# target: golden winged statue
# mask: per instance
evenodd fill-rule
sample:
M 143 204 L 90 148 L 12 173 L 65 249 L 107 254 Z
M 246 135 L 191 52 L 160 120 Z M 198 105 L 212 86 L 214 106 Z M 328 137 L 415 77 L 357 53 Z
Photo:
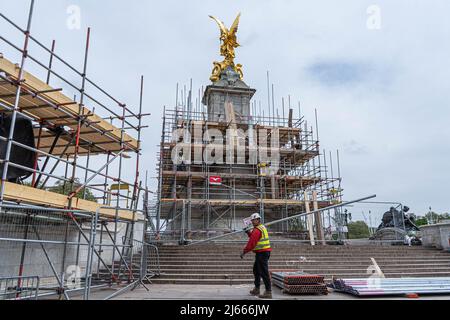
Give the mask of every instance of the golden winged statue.
M 241 79 L 243 78 L 242 65 L 234 63 L 235 54 L 234 49 L 240 46 L 237 40 L 236 34 L 238 29 L 239 22 L 240 16 L 240 12 L 237 16 L 230 29 L 226 28 L 223 22 L 212 16 L 208 16 L 217 22 L 216 23 L 219 25 L 221 35 L 220 36 L 221 45 L 220 48 L 220 55 L 224 57 L 224 60 L 221 62 L 213 62 L 214 66 L 210 80 L 215 83 L 220 77 L 221 72 L 225 70 L 229 66 L 235 70 L 239 75 Z

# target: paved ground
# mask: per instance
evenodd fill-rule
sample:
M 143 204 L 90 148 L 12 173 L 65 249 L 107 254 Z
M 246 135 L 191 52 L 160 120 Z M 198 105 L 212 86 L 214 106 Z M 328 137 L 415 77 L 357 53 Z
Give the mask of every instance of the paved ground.
M 144 287 L 139 287 L 133 291 L 127 291 L 113 299 L 120 300 L 165 300 L 167 299 L 174 300 L 182 299 L 195 300 L 261 300 L 249 295 L 248 292 L 253 286 L 249 285 L 232 286 L 224 285 L 219 286 L 215 285 L 174 285 L 164 284 L 160 285 L 148 285 L 150 291 L 146 291 Z M 363 299 L 349 295 L 331 291 L 328 295 L 293 296 L 282 294 L 281 290 L 277 288 L 273 288 L 273 298 L 287 300 L 338 300 Z M 118 290 L 104 289 L 99 289 L 91 292 L 91 299 L 102 299 Z M 450 295 L 439 295 L 435 296 L 423 296 L 418 299 L 446 300 L 450 300 Z M 402 297 L 391 297 L 387 299 L 402 299 L 415 300 Z M 385 299 L 387 298 L 369 298 L 372 299 Z

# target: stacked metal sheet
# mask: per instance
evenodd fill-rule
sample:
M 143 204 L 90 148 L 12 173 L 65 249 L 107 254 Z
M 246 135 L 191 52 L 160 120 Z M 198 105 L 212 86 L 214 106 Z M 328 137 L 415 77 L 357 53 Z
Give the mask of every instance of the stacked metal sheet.
M 273 284 L 282 289 L 284 293 L 293 294 L 328 294 L 328 290 L 326 285 L 324 282 L 324 277 L 319 275 L 313 275 L 309 274 L 299 271 L 272 271 L 271 274 Z
M 334 279 L 330 286 L 335 290 L 358 296 L 380 296 L 395 295 L 418 294 L 450 294 L 450 277 L 437 277 L 403 278 L 374 278 L 369 278 L 338 279 Z

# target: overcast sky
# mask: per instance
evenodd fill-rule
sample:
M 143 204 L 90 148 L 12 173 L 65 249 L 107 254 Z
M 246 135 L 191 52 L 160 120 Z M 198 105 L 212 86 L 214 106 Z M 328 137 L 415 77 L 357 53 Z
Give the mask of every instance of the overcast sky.
M 48 45 L 56 39 L 56 51 L 81 70 L 86 29 L 92 27 L 88 75 L 137 111 L 139 78 L 142 73 L 145 77 L 144 111 L 153 113 L 146 121 L 150 126 L 143 135 L 143 159 L 140 170 L 149 170 L 150 177 L 155 177 L 156 152 L 160 137 L 163 105 L 174 106 L 176 83 L 187 84 L 192 77 L 195 88 L 208 84 L 213 61 L 219 60 L 219 32 L 216 24 L 207 15 L 213 14 L 230 26 L 238 12 L 242 13 L 238 39 L 242 46 L 236 50 L 236 62 L 242 64 L 246 83 L 259 91 L 254 98 L 267 105 L 266 70 L 270 70 L 271 80 L 275 85 L 276 104 L 281 105 L 281 97 L 290 95 L 293 102 L 301 101 L 302 112 L 310 122 L 314 122 L 314 108 L 318 110 L 321 148 L 334 153 L 339 149 L 346 200 L 377 193 L 377 200 L 402 202 L 418 214 L 425 213 L 430 205 L 437 212 L 449 212 L 450 148 L 449 108 L 450 88 L 449 74 L 450 58 L 450 1 L 419 1 L 406 0 L 372 1 L 359 0 L 349 1 L 271 1 L 257 0 L 235 1 L 148 1 L 36 0 L 31 33 Z M 25 27 L 29 0 L 12 1 L 0 0 L 0 11 Z M 66 12 L 70 5 L 77 5 L 81 11 L 80 29 L 70 29 L 67 23 L 71 15 Z M 22 39 L 1 21 L 0 33 L 21 46 Z M 1 41 L 0 51 L 16 62 L 18 58 Z M 39 50 L 35 55 L 45 57 Z M 130 164 L 126 172 L 133 171 Z

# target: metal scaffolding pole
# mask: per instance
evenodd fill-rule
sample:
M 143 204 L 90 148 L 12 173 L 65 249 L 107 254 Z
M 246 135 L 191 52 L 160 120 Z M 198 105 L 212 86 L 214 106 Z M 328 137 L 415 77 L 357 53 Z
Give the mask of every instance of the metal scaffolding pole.
M 7 181 L 9 164 L 11 154 L 12 142 L 14 138 L 14 134 L 16 121 L 17 113 L 19 109 L 19 104 L 22 86 L 23 77 L 25 65 L 28 54 L 28 48 L 34 5 L 34 0 L 31 0 L 28 18 L 27 26 L 25 32 L 24 31 L 25 36 L 21 60 L 17 82 L 17 86 L 15 94 L 14 106 L 12 112 L 11 124 L 10 127 L 3 166 L 2 178 L 1 179 L 2 183 L 0 187 L 0 208 L 4 201 L 5 183 Z
M 265 226 L 270 226 L 282 222 L 313 214 L 320 212 L 337 208 L 348 205 L 354 203 L 374 198 L 377 196 L 372 194 L 371 196 L 367 196 L 359 199 L 353 200 L 319 209 L 308 212 L 304 212 L 293 215 L 292 216 L 273 221 L 266 223 L 265 222 Z M 203 243 L 221 238 L 232 235 L 244 232 L 252 229 L 250 228 L 244 228 L 244 229 L 221 235 L 203 240 L 191 242 L 188 246 Z
M 127 235 L 133 238 L 135 221 L 141 188 L 139 181 L 139 172 L 141 145 L 142 115 L 143 75 L 141 81 L 139 113 L 135 113 L 86 77 L 90 39 L 90 28 L 88 28 L 84 56 L 83 71 L 79 72 L 55 54 L 55 40 L 52 41 L 51 50 L 45 47 L 30 34 L 34 5 L 34 0 L 31 1 L 26 30 L 22 29 L 0 13 L 0 17 L 25 34 L 23 49 L 19 48 L 0 35 L 0 39 L 22 54 L 17 75 L 2 71 L 0 77 L 5 84 L 14 88 L 15 94 L 2 92 L 2 98 L 11 99 L 0 103 L 1 107 L 11 114 L 11 125 L 7 138 L 1 137 L 6 143 L 5 158 L 0 160 L 3 167 L 0 195 L 0 219 L 7 219 L 11 212 L 3 208 L 22 210 L 28 213 L 17 214 L 19 223 L 23 223 L 26 228 L 20 229 L 22 239 L 16 239 L 17 235 L 10 237 L 1 237 L 0 241 L 7 241 L 20 244 L 21 250 L 19 260 L 18 298 L 23 298 L 19 293 L 24 272 L 24 266 L 28 265 L 29 254 L 26 250 L 28 244 L 39 244 L 57 283 L 53 288 L 59 297 L 69 299 L 66 281 L 65 266 L 74 259 L 77 265 L 84 262 L 80 257 L 80 247 L 88 246 L 85 277 L 84 298 L 89 299 L 90 289 L 97 286 L 91 286 L 94 254 L 98 257 L 98 273 L 101 263 L 115 281 L 116 277 L 114 273 L 114 257 L 112 267 L 101 256 L 102 248 L 113 246 L 113 253 L 118 252 L 132 278 L 133 248 L 133 241 L 130 247 L 131 256 L 121 255 L 119 247 L 125 248 L 118 238 L 117 223 L 126 223 Z M 63 193 L 66 194 L 66 183 L 69 184 L 68 204 L 64 209 L 48 208 L 21 204 L 14 207 L 9 204 L 12 199 L 10 191 L 13 187 L 13 183 L 8 181 L 8 167 L 13 167 L 32 172 L 32 184 L 42 195 L 50 178 L 63 182 Z M 113 244 L 105 243 L 101 233 L 99 243 L 96 242 L 97 224 L 100 220 L 102 227 L 111 220 L 103 211 L 101 218 L 98 208 L 96 213 L 81 213 L 73 208 L 80 204 L 74 201 L 77 193 L 83 190 L 83 198 L 86 198 L 87 188 L 100 191 L 104 194 L 112 194 L 107 188 L 109 179 L 118 183 L 117 204 L 114 208 L 108 207 L 111 212 L 115 210 L 115 234 L 108 233 Z M 45 84 L 49 85 L 52 75 L 80 92 L 79 102 L 55 102 L 51 94 L 59 92 L 62 88 L 43 90 L 30 85 L 25 70 L 26 61 L 34 62 L 46 71 Z M 83 107 L 86 99 L 91 100 L 121 120 L 120 139 L 113 135 L 114 130 L 96 125 L 101 121 L 92 121 L 94 114 Z M 14 134 L 16 130 L 16 120 L 19 115 L 32 122 L 35 129 L 39 128 L 36 148 L 14 141 Z M 133 192 L 131 197 L 120 194 L 120 184 L 128 184 L 122 177 L 124 161 L 124 152 L 132 150 L 136 153 L 136 167 Z M 88 83 L 119 105 L 122 111 L 121 116 L 85 91 Z M 34 153 L 36 158 L 31 168 L 11 161 L 11 155 L 15 148 L 23 149 Z M 66 66 L 82 79 L 81 88 L 67 81 L 71 77 L 63 77 L 54 71 L 54 60 Z M 28 53 L 30 40 L 51 54 L 48 63 L 42 63 Z M 42 221 L 49 218 L 48 225 L 42 227 L 54 227 L 61 239 L 46 239 L 46 232 L 40 233 L 31 219 Z M 90 169 L 91 162 L 97 163 L 90 157 L 100 153 L 107 153 L 107 163 L 98 170 Z M 60 245 L 62 257 L 58 256 L 57 260 L 61 262 L 61 268 L 53 262 L 47 245 Z M 122 217 L 121 199 L 131 199 L 130 210 L 133 214 L 133 219 Z M 118 177 L 109 176 L 109 164 L 120 156 Z M 137 148 L 125 136 L 125 131 L 131 129 L 138 133 Z M 31 214 L 29 210 L 39 210 L 61 215 L 61 218 Z M 38 113 L 44 110 L 63 112 L 63 115 L 46 117 Z M 84 180 L 80 185 L 76 184 L 77 167 L 84 170 Z M 53 173 L 62 161 L 65 166 L 64 178 Z M 73 230 L 72 222 L 78 232 L 78 240 L 69 240 L 69 235 Z M 89 184 L 97 176 L 104 176 L 104 184 Z M 63 106 L 78 105 L 78 113 L 73 113 Z M 78 164 L 79 157 L 87 153 L 86 164 Z M 38 158 L 42 155 L 46 158 L 42 166 L 38 165 Z M 90 223 L 89 237 L 85 232 L 85 223 Z M 90 134 L 97 134 L 99 141 L 89 138 Z M 116 146 L 108 148 L 107 144 L 120 144 L 120 151 Z M 55 162 L 48 174 L 48 167 L 51 160 Z M 72 254 L 75 250 L 68 250 L 69 245 L 76 247 L 76 254 Z M 33 229 L 37 239 L 29 239 Z M 23 105 L 32 100 L 37 102 L 32 105 Z M 43 175 L 47 177 L 44 182 L 40 182 Z M 5 187 L 8 183 L 8 188 L 5 200 Z M 30 97 L 25 103 L 22 96 Z M 133 118 L 138 120 L 138 125 L 132 122 Z M 55 202 L 55 206 L 61 208 L 61 204 Z M 57 127 L 62 122 L 63 129 Z M 68 166 L 73 166 L 70 174 Z M 106 167 L 106 174 L 101 173 Z M 88 172 L 94 173 L 89 178 Z M 103 186 L 98 189 L 93 186 Z M 106 202 L 105 195 L 102 202 Z

